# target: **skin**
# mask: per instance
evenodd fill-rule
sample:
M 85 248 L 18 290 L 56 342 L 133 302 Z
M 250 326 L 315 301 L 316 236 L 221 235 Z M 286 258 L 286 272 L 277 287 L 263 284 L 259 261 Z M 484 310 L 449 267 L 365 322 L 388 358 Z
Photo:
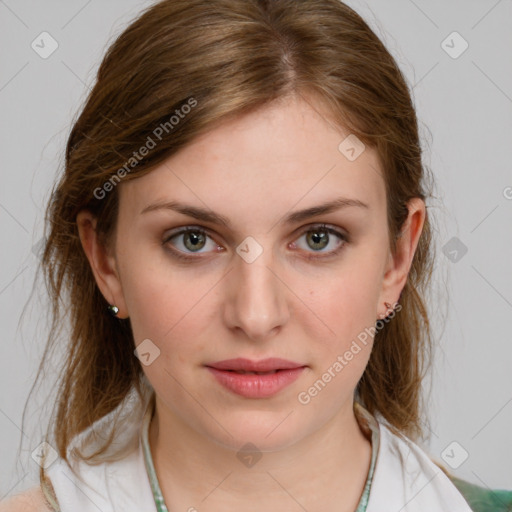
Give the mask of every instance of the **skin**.
M 120 318 L 130 318 L 136 345 L 149 338 L 161 354 L 143 369 L 156 392 L 156 410 L 149 432 L 152 455 L 166 504 L 170 510 L 230 511 L 325 510 L 355 510 L 368 474 L 372 446 L 357 424 L 353 410 L 353 393 L 370 357 L 372 339 L 306 406 L 297 400 L 298 393 L 305 391 L 349 348 L 353 340 L 386 313 L 385 301 L 395 304 L 405 283 L 425 218 L 425 204 L 418 198 L 410 200 L 408 217 L 394 257 L 389 250 L 384 182 L 376 152 L 368 147 L 355 161 L 349 161 L 337 148 L 349 133 L 333 125 L 312 102 L 293 96 L 213 128 L 144 177 L 119 184 L 119 218 L 113 242 L 107 249 L 99 244 L 94 230 L 95 218 L 85 210 L 77 218 L 81 240 L 101 292 L 109 303 L 118 305 Z M 228 358 L 241 357 L 257 360 L 272 356 L 286 358 L 308 367 L 294 383 L 270 398 L 252 399 L 236 395 L 219 385 L 204 365 Z M 150 205 L 174 200 L 211 210 L 229 219 L 230 227 L 203 222 L 166 208 L 140 213 Z M 365 202 L 368 208 L 350 206 L 288 225 L 283 222 L 285 215 L 344 196 Z M 347 242 L 330 233 L 327 245 L 317 245 L 306 234 L 321 222 L 349 236 Z M 246 262 L 235 250 L 250 235 L 264 251 L 251 263 Z M 168 237 L 186 226 L 203 227 L 209 236 L 195 250 L 186 235 Z M 248 442 L 255 444 L 262 456 L 256 464 L 247 468 L 235 455 Z M 172 249 L 197 259 L 189 262 L 172 257 Z M 342 244 L 341 252 L 329 257 Z
M 29 489 L 19 494 L 13 495 L 6 499 L 0 502 L 0 512 L 51 512 L 52 510 L 46 501 L 43 493 L 40 487 L 36 486 Z

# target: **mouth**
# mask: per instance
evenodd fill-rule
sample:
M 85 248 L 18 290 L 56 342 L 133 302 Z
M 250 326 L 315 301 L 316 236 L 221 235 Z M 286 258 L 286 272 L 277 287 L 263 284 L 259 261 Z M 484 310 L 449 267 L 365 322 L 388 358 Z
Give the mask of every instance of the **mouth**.
M 217 382 L 228 391 L 244 397 L 254 399 L 269 398 L 288 386 L 300 377 L 306 366 L 276 358 L 270 358 L 263 361 L 257 362 L 239 359 L 222 361 L 213 365 L 205 365 Z

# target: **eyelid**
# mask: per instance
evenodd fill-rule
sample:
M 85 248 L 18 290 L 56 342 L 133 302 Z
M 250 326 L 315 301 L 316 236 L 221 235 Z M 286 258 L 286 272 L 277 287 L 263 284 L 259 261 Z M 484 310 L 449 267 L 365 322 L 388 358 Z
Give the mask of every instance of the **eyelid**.
M 310 231 L 314 231 L 316 229 L 322 229 L 347 238 L 348 240 L 348 234 L 341 228 L 335 225 L 323 222 L 317 222 L 306 225 L 302 226 L 295 231 L 298 233 L 298 236 L 302 235 Z
M 176 236 L 189 232 L 200 233 L 207 236 L 213 240 L 219 245 L 215 238 L 211 233 L 209 229 L 202 226 L 194 225 L 188 225 L 176 228 L 166 233 L 164 237 L 163 243 L 167 243 L 171 239 Z

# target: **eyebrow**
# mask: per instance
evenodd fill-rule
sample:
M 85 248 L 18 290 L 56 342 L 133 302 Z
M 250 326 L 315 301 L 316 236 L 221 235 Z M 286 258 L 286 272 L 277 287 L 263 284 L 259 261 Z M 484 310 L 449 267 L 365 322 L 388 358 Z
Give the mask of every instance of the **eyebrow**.
M 169 201 L 152 204 L 146 207 L 141 211 L 141 215 L 152 211 L 161 210 L 172 210 L 182 214 L 204 222 L 230 227 L 230 222 L 228 218 L 209 209 L 190 205 L 177 201 Z M 341 197 L 332 201 L 301 210 L 290 213 L 284 217 L 284 224 L 292 224 L 301 222 L 310 218 L 335 211 L 347 207 L 356 207 L 365 209 L 369 209 L 369 205 L 357 199 Z

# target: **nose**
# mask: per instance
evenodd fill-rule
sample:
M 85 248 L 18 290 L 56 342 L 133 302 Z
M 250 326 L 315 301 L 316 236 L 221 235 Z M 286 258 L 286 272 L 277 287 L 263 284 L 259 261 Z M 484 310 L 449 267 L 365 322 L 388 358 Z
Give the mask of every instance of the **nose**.
M 255 341 L 263 341 L 274 336 L 285 326 L 289 319 L 289 306 L 287 302 L 288 288 L 276 269 L 270 251 L 265 251 L 254 261 L 249 263 L 237 255 L 234 259 L 234 266 L 227 276 L 227 295 L 224 305 L 224 319 L 230 329 L 243 331 L 246 337 Z

